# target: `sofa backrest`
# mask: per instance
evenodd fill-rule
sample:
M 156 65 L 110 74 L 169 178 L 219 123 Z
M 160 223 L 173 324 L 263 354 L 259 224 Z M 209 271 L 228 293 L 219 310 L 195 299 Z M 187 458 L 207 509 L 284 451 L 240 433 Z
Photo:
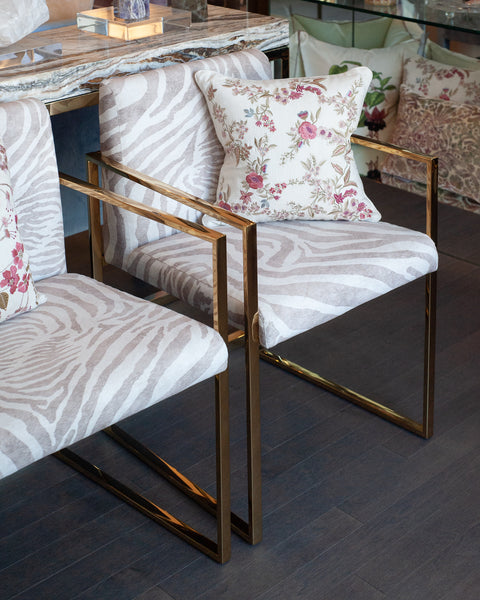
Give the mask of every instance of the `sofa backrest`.
M 0 141 L 6 150 L 13 192 L 13 199 L 18 219 L 19 231 L 30 260 L 30 266 L 34 280 L 37 281 L 66 271 L 62 210 L 57 166 L 49 113 L 42 102 L 32 99 L 28 99 L 0 104 Z
M 148 71 L 128 76 L 111 78 L 100 85 L 100 127 L 101 151 L 106 156 L 197 196 L 207 201 L 214 202 L 219 172 L 225 156 L 219 143 L 202 93 L 195 83 L 194 74 L 198 69 L 208 69 L 234 77 L 249 79 L 268 79 L 272 77 L 270 64 L 267 57 L 257 50 L 247 50 Z M 171 229 L 110 206 L 104 208 L 104 246 L 106 261 L 127 269 L 129 253 L 139 246 L 174 233 Z M 102 182 L 108 189 L 190 220 L 199 221 L 199 214 L 195 211 L 111 173 L 103 172 Z

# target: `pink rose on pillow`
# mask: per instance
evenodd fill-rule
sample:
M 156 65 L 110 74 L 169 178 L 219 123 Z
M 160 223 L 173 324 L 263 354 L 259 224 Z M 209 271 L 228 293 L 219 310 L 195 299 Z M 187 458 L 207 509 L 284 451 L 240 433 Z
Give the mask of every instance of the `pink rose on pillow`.
M 254 189 L 258 189 L 262 188 L 264 184 L 263 181 L 263 177 L 255 172 L 251 172 L 246 176 L 246 180 L 249 185 L 250 188 Z
M 298 131 L 302 139 L 313 139 L 316 137 L 317 131 L 317 127 L 313 124 L 307 121 L 305 121 L 299 126 Z
M 23 266 L 24 247 L 22 243 L 17 242 L 15 247 L 12 251 L 14 265 L 21 269 Z
M 0 283 L 0 287 L 9 287 L 11 295 L 15 292 L 20 281 L 20 277 L 17 273 L 17 269 L 15 266 L 11 266 L 10 270 L 5 270 L 2 274 L 4 278 Z

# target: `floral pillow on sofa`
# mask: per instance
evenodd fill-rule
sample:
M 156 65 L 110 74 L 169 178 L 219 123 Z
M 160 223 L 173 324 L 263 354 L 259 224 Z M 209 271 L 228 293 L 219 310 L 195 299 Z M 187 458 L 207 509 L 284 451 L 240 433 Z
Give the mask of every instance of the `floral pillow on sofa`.
M 468 104 L 459 104 L 441 99 L 428 98 L 410 91 L 406 86 L 402 85 L 398 113 L 397 123 L 393 143 L 409 149 L 439 157 L 439 188 L 462 195 L 480 202 L 480 165 L 477 160 L 480 155 L 480 107 Z M 393 155 L 384 162 L 382 181 L 402 188 L 401 181 L 425 182 L 426 172 L 424 164 Z
M 35 288 L 30 270 L 27 256 L 17 228 L 17 220 L 12 199 L 12 191 L 4 146 L 0 146 L 0 323 L 16 315 L 34 308 L 39 304 L 45 301 L 45 297 L 39 294 Z
M 480 199 L 478 166 L 479 136 L 478 120 L 480 100 L 480 72 L 416 56 L 405 59 L 402 89 L 398 111 L 398 125 L 392 142 L 414 150 L 439 156 L 439 199 L 443 202 L 471 210 L 477 210 Z M 412 163 L 398 157 L 389 157 L 382 168 L 382 181 L 391 185 L 424 194 L 424 185 L 417 182 L 426 180 Z
M 381 141 L 390 142 L 394 131 L 400 84 L 402 80 L 402 70 L 405 57 L 414 54 L 418 48 L 418 42 L 402 44 L 386 48 L 373 49 L 343 48 L 326 43 L 316 39 L 304 32 L 299 32 L 299 49 L 306 76 L 322 75 L 343 72 L 360 65 L 370 68 L 374 74 L 366 95 L 360 119 L 355 133 Z M 378 177 L 385 155 L 374 150 L 354 145 L 354 155 L 360 173 Z
M 418 56 L 411 56 L 405 59 L 404 65 L 403 84 L 411 91 L 426 97 L 453 101 L 459 104 L 462 103 L 480 105 L 480 71 L 463 68 L 457 66 L 444 64 Z
M 197 83 L 205 96 L 218 138 L 225 151 L 225 159 L 220 174 L 217 192 L 217 205 L 257 222 L 292 219 L 343 220 L 380 220 L 380 215 L 366 195 L 352 155 L 350 137 L 357 124 L 371 77 L 370 69 L 360 67 L 338 75 L 312 78 L 262 81 L 233 79 L 210 71 L 199 70 L 195 75 Z

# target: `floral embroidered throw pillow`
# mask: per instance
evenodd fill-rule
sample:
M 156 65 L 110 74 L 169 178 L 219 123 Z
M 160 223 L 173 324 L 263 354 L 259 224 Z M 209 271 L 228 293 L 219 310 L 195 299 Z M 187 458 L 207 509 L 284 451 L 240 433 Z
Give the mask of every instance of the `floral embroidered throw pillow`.
M 0 146 L 0 323 L 20 313 L 30 310 L 45 301 L 45 297 L 39 294 L 34 286 L 26 253 L 17 228 L 17 220 L 12 199 L 12 191 L 4 146 Z
M 319 77 L 262 81 L 233 79 L 210 71 L 199 70 L 195 75 L 197 83 L 205 96 L 217 135 L 225 151 L 225 160 L 220 172 L 216 204 L 226 209 L 257 222 L 284 220 L 361 220 L 378 221 L 381 216 L 366 195 L 354 161 L 350 143 L 350 136 L 357 126 L 366 92 L 371 79 L 371 70 L 361 67 L 338 75 Z

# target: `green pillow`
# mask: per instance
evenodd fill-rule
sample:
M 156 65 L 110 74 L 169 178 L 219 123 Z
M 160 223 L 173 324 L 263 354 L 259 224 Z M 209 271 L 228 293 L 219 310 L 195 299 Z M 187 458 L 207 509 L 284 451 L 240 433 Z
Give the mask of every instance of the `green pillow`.
M 472 57 L 448 50 L 433 42 L 428 39 L 427 46 L 427 52 L 426 57 L 430 59 L 447 65 L 474 70 L 480 70 L 480 60 L 476 59 Z
M 324 21 L 317 19 L 293 14 L 291 20 L 292 33 L 299 31 L 305 31 L 313 37 L 322 41 L 332 44 L 345 47 L 352 47 L 352 21 Z M 385 38 L 390 26 L 391 18 L 383 17 L 355 23 L 355 47 L 366 49 L 383 47 Z
M 304 31 L 314 38 L 327 43 L 342 47 L 352 47 L 352 21 L 324 21 L 306 16 L 293 14 L 290 20 L 291 35 L 290 40 L 290 48 L 289 73 L 290 77 L 304 77 L 305 73 L 301 55 L 298 51 L 298 31 Z M 422 29 L 417 25 L 385 17 L 354 23 L 355 31 L 355 48 L 370 49 L 389 47 L 408 41 L 419 40 L 422 34 Z
M 418 24 L 395 19 L 392 19 L 383 44 L 383 47 L 390 47 L 407 41 L 414 40 L 419 41 L 423 33 L 422 29 Z

